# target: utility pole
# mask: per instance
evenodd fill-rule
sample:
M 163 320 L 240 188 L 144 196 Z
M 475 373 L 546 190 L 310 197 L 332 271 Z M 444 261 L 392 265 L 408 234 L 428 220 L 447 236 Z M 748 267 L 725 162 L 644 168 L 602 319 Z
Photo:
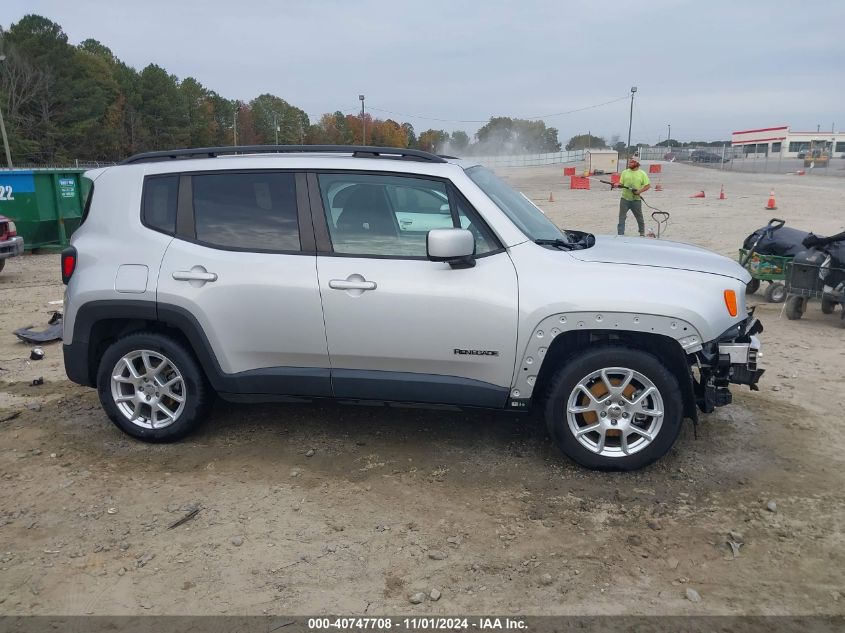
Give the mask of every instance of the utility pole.
M 637 90 L 636 85 L 631 88 L 631 98 L 629 120 L 628 141 L 626 150 L 627 154 L 626 158 L 630 158 L 631 135 L 632 121 L 633 108 L 634 100 L 634 96 Z
M 360 93 L 359 98 L 361 102 L 361 111 L 362 127 L 362 131 L 363 145 L 367 146 L 366 135 L 365 105 L 364 101 L 366 96 Z
M 233 116 L 233 146 L 237 146 L 237 118 L 238 110 L 236 105 Z
M 2 132 L 2 138 L 4 146 L 6 159 L 8 168 L 11 169 L 13 168 L 8 140 L 4 122 L 2 115 L 2 107 L 0 107 L 0 132 Z M 5 61 L 6 57 L 4 54 L 0 54 L 0 62 Z
M 667 146 L 667 151 L 670 146 L 671 132 L 671 124 L 667 124 L 668 126 Z
M 279 128 L 277 122 L 277 115 L 274 111 L 273 116 L 273 122 L 275 137 L 275 144 L 278 145 L 279 143 L 278 132 L 279 134 Z

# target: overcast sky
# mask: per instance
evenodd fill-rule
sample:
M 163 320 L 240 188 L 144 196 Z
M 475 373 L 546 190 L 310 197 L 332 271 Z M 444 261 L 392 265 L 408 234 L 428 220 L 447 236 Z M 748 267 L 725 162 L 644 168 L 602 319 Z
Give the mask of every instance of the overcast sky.
M 365 94 L 367 109 L 373 116 L 411 122 L 418 133 L 429 128 L 474 132 L 489 116 L 540 117 L 559 130 L 561 141 L 588 130 L 609 139 L 616 134 L 627 137 L 630 87 L 636 85 L 632 142 L 654 143 L 666 138 L 669 123 L 675 140 L 729 139 L 730 131 L 787 124 L 794 130 L 845 129 L 845 0 L 730 0 L 633 0 L 629 1 L 501 0 L 225 0 L 3 0 L 0 21 L 5 28 L 28 13 L 37 13 L 61 24 L 73 44 L 91 37 L 110 47 L 117 57 L 137 69 L 154 62 L 181 78 L 192 76 L 224 97 L 248 100 L 269 91 L 306 111 L 314 119 L 326 112 L 359 110 L 358 94 Z M 545 117 L 616 100 L 621 101 L 577 112 Z

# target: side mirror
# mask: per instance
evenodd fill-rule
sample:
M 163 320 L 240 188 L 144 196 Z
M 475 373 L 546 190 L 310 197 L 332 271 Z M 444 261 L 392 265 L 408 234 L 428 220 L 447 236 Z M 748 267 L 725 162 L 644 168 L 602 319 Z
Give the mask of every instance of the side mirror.
M 432 229 L 427 234 L 427 256 L 429 260 L 448 263 L 454 268 L 470 268 L 475 266 L 475 240 L 473 235 L 469 230 L 453 228 L 449 229 Z

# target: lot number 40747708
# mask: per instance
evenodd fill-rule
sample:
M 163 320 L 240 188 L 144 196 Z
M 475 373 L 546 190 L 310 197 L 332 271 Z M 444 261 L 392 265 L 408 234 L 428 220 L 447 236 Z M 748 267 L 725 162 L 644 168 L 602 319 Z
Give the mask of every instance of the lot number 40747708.
M 8 200 L 9 201 L 14 200 L 13 191 L 13 187 L 6 185 L 0 185 L 0 201 L 4 201 Z

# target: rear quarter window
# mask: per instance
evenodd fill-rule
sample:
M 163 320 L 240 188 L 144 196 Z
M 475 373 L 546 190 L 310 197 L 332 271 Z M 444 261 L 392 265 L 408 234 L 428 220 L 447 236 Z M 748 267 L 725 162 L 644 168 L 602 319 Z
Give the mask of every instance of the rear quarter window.
M 144 182 L 142 219 L 144 224 L 151 228 L 171 235 L 175 234 L 175 227 L 179 185 L 179 175 L 174 175 L 149 177 Z
M 82 213 L 81 224 L 85 222 L 89 214 L 94 192 L 94 181 L 89 178 L 83 176 L 81 179 L 81 188 L 85 200 Z

